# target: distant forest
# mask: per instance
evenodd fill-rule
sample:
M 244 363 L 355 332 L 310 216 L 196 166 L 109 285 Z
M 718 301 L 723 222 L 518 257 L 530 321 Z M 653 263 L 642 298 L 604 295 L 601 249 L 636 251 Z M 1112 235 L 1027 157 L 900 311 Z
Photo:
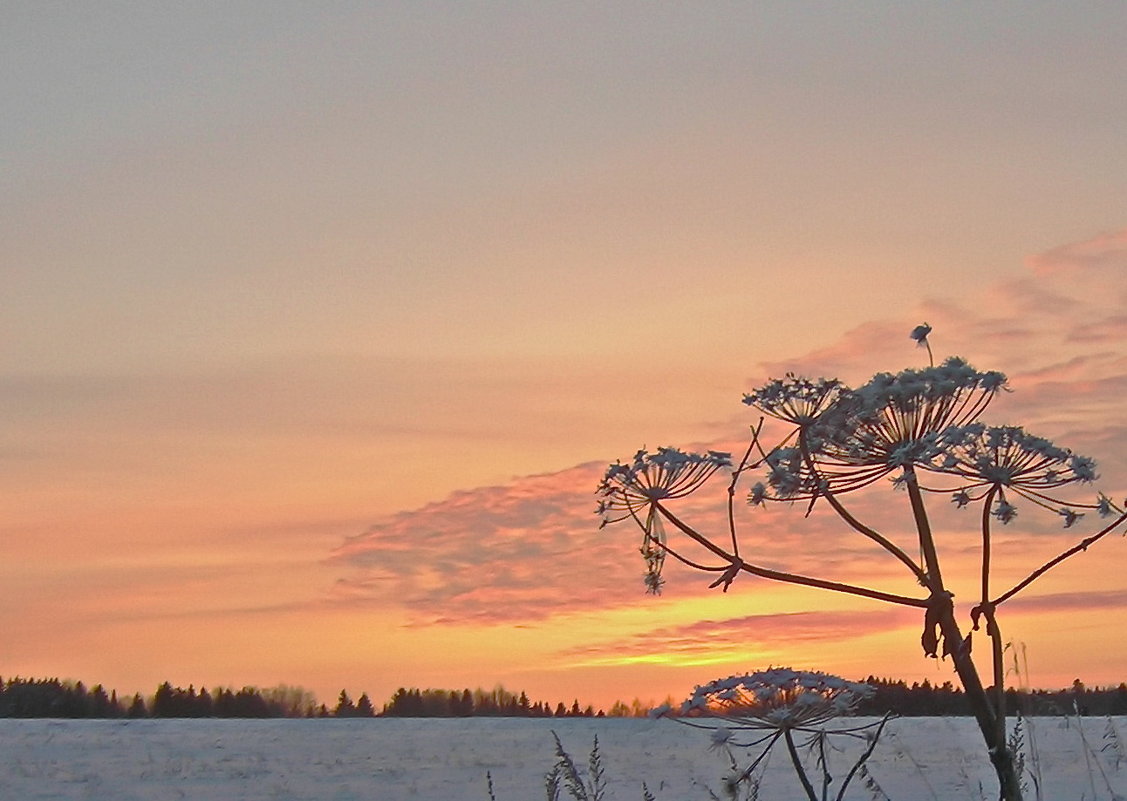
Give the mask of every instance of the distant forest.
M 332 707 L 317 702 L 313 694 L 300 687 L 281 686 L 265 688 L 181 688 L 164 681 L 148 699 L 139 694 L 120 699 L 115 691 L 107 692 L 103 686 L 51 679 L 16 678 L 0 679 L 0 718 L 319 718 L 392 717 L 645 717 L 651 704 L 635 700 L 630 703 L 616 702 L 606 711 L 573 700 L 571 704 L 532 702 L 524 692 L 512 693 L 499 686 L 491 690 L 456 690 L 400 688 L 377 710 L 365 692 L 354 701 L 343 689 Z M 965 716 L 971 714 L 963 692 L 949 682 L 938 685 L 869 677 L 865 681 L 877 689 L 858 709 L 859 715 L 879 715 L 891 711 L 901 716 Z M 1088 688 L 1078 680 L 1065 690 L 1007 691 L 1009 709 L 1028 715 L 1127 715 L 1127 682 L 1114 687 Z

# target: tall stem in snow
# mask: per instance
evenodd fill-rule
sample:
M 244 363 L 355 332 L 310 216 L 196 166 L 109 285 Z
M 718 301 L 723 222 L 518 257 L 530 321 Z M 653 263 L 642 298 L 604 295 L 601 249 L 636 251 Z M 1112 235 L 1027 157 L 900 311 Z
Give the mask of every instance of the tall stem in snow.
M 989 575 L 992 543 L 991 538 L 990 518 L 993 501 L 998 492 L 998 487 L 994 486 L 989 490 L 983 502 L 982 519 L 982 593 L 979 609 L 986 620 L 986 630 L 991 642 L 994 690 L 993 695 L 996 720 L 997 736 L 1002 742 L 1006 740 L 1006 712 L 1004 682 L 1004 652 L 1001 633 L 997 622 L 995 605 L 990 602 Z
M 1004 731 L 1005 722 L 995 713 L 970 654 L 969 643 L 965 642 L 954 615 L 954 605 L 943 583 L 938 556 L 915 470 L 909 465 L 904 471 L 905 483 L 909 496 L 927 573 L 928 587 L 935 605 L 936 619 L 944 641 L 944 647 L 950 654 L 957 674 L 962 684 L 999 780 L 1002 801 L 1023 801 L 1012 756 L 1006 745 Z

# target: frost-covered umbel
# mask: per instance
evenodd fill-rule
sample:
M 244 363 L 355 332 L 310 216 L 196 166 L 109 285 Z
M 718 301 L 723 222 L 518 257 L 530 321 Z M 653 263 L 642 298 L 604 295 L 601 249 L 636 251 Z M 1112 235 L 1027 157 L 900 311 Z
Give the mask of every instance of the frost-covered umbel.
M 668 548 L 662 522 L 654 507 L 655 502 L 687 496 L 699 488 L 718 470 L 731 465 L 730 454 L 715 451 L 699 454 L 687 453 L 675 448 L 662 447 L 653 453 L 640 449 L 630 464 L 611 464 L 597 490 L 601 497 L 596 512 L 603 517 L 602 526 L 629 518 L 634 519 L 643 530 L 643 539 L 640 550 L 646 564 L 644 580 L 648 592 L 657 594 L 664 582 L 661 573 Z
M 748 786 L 748 798 L 757 797 L 758 779 L 774 747 L 782 742 L 809 801 L 830 801 L 829 789 L 834 780 L 831 774 L 829 737 L 843 737 L 865 740 L 866 746 L 852 767 L 836 785 L 836 800 L 841 801 L 851 780 L 873 752 L 885 725 L 892 716 L 887 714 L 879 720 L 827 728 L 826 723 L 854 712 L 859 702 L 873 693 L 874 688 L 867 684 L 848 681 L 826 673 L 779 668 L 721 679 L 697 687 L 674 718 L 679 723 L 709 731 L 713 747 L 728 754 L 732 770 L 724 779 L 730 798 L 740 797 L 738 791 L 741 786 Z M 821 772 L 819 797 L 799 751 L 804 749 Z M 732 748 L 749 748 L 749 762 L 741 770 Z M 650 713 L 656 716 L 674 716 L 672 708 L 663 706 Z M 745 738 L 736 737 L 742 731 Z
M 909 467 L 931 468 L 944 457 L 941 435 L 975 420 L 1007 382 L 1000 372 L 979 372 L 962 360 L 952 357 L 940 366 L 877 374 L 864 385 L 854 390 L 836 381 L 813 382 L 789 375 L 787 381 L 773 381 L 744 397 L 744 403 L 794 425 L 790 446 L 769 454 L 766 486 L 753 495 L 754 500 L 811 500 L 828 491 L 838 494 L 866 487 L 879 479 Z M 804 413 L 787 415 L 782 412 L 800 408 Z M 812 402 L 813 393 L 821 402 Z
M 940 366 L 878 374 L 862 387 L 853 390 L 834 380 L 813 381 L 791 375 L 745 395 L 743 402 L 796 427 L 784 445 L 764 455 L 765 478 L 752 486 L 746 499 L 754 506 L 770 501 L 815 501 L 830 494 L 837 496 L 863 488 L 887 476 L 898 485 L 909 470 L 919 474 L 922 490 L 949 492 L 959 508 L 992 495 L 994 516 L 1006 524 L 1016 517 L 1016 508 L 1007 500 L 1006 491 L 1061 515 L 1067 528 L 1084 515 L 1079 509 L 1098 509 L 1109 515 L 1119 509 L 1102 497 L 1093 503 L 1068 502 L 1049 493 L 1071 484 L 1092 482 L 1096 477 L 1095 462 L 1014 426 L 988 427 L 976 420 L 1006 384 L 1006 377 L 998 371 L 980 372 L 959 358 L 950 358 Z M 952 486 L 930 485 L 928 477 Z
M 850 681 L 822 672 L 795 670 L 788 668 L 775 668 L 744 675 L 736 675 L 696 687 L 691 696 L 680 706 L 680 716 L 722 717 L 726 727 L 733 730 L 796 729 L 812 728 L 855 711 L 859 702 L 874 692 L 872 685 Z
M 598 490 L 602 497 L 597 512 L 604 517 L 603 526 L 636 515 L 655 501 L 683 497 L 698 489 L 716 470 L 731 465 L 729 453 L 709 451 L 705 454 L 687 453 L 675 448 L 661 447 L 654 454 L 642 449 L 637 452 L 632 462 L 628 464 L 616 463 L 609 466 Z

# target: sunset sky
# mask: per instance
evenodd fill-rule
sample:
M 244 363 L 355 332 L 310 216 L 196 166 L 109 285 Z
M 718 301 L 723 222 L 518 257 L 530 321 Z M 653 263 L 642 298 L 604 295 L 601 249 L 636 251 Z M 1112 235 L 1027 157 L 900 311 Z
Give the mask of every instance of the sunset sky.
M 741 394 L 788 370 L 860 383 L 874 372 L 927 364 L 907 332 L 926 319 L 935 350 L 1011 376 L 988 419 L 1020 425 L 1097 460 L 1106 494 L 1127 497 L 1127 57 L 1125 4 L 889 3 L 161 2 L 11 3 L 0 12 L 0 541 L 0 676 L 60 676 L 148 694 L 164 679 L 180 685 L 304 685 L 330 704 L 342 687 L 382 702 L 398 687 L 510 687 L 547 701 L 660 700 L 722 675 L 781 664 L 840 673 L 954 681 L 952 667 L 921 655 L 917 612 L 747 579 L 721 594 L 705 575 L 670 569 L 662 597 L 644 596 L 638 535 L 624 525 L 598 530 L 594 489 L 607 464 L 647 445 L 738 448 L 754 420 Z M 1033 685 L 1127 681 L 1127 540 L 1116 534 L 1048 575 L 1003 610 L 1005 633 L 1025 647 Z M 826 514 L 740 509 L 748 545 L 767 564 L 908 591 L 890 565 Z M 1017 579 L 1097 526 L 1092 514 L 1067 533 L 1053 516 L 1025 508 L 1001 536 L 998 582 Z M 976 519 L 935 496 L 936 524 L 959 602 L 973 601 Z M 881 486 L 858 507 L 907 530 L 907 499 Z M 723 480 L 692 504 L 700 520 L 723 511 Z

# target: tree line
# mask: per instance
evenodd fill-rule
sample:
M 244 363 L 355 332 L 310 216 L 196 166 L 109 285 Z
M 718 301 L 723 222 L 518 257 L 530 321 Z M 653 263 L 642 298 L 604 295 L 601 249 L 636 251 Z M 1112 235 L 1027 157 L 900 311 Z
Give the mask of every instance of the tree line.
M 573 700 L 570 704 L 531 701 L 525 692 L 513 693 L 498 685 L 491 690 L 398 688 L 378 711 L 366 692 L 355 700 L 343 689 L 332 707 L 318 702 L 312 693 L 300 687 L 283 685 L 267 688 L 179 688 L 165 681 L 147 698 L 138 693 L 124 699 L 98 684 L 88 687 L 81 681 L 18 678 L 0 679 L 0 718 L 281 718 L 422 717 L 643 717 L 653 704 L 634 699 L 631 703 L 617 702 L 606 711 Z M 963 691 L 948 681 L 938 685 L 869 677 L 865 681 L 876 689 L 856 710 L 860 715 L 879 715 L 890 711 L 901 716 L 968 716 L 971 709 Z M 1007 690 L 1008 707 L 1025 715 L 1127 715 L 1127 682 L 1114 687 L 1087 687 L 1077 679 L 1069 688 L 1058 690 Z
M 948 681 L 934 686 L 927 680 L 909 685 L 903 681 L 870 676 L 863 681 L 875 688 L 874 693 L 858 705 L 857 715 L 882 715 L 889 712 L 905 717 L 932 716 L 968 716 L 972 714 L 970 703 L 962 689 Z M 1005 691 L 1010 716 L 1019 712 L 1025 716 L 1047 716 L 1076 714 L 1096 716 L 1127 715 L 1127 683 L 1121 683 L 1117 686 L 1088 688 L 1077 678 L 1069 688 L 1057 690 L 1029 690 L 1010 688 Z
M 138 693 L 126 698 L 119 697 L 114 689 L 108 692 L 100 683 L 88 688 L 83 682 L 62 681 L 57 678 L 40 679 L 15 677 L 0 681 L 0 718 L 175 718 L 208 717 L 257 718 L 314 716 L 319 713 L 313 694 L 299 687 L 280 686 L 262 689 L 251 687 L 239 689 L 217 687 L 212 690 L 174 687 L 168 681 L 159 685 L 153 695 L 147 698 Z
M 581 706 L 577 699 L 568 705 L 561 701 L 555 704 L 540 701 L 532 702 L 525 692 L 511 693 L 500 685 L 489 691 L 478 689 L 472 692 L 467 688 L 462 690 L 398 688 L 383 708 L 380 715 L 392 717 L 604 717 L 608 714 L 601 709 L 596 711 L 592 705 Z M 631 707 L 617 702 L 611 709 L 611 716 L 644 716 L 649 707 L 636 700 Z
M 313 694 L 303 688 L 284 685 L 267 688 L 247 686 L 237 690 L 224 687 L 179 687 L 165 681 L 147 698 L 138 693 L 125 698 L 99 684 L 88 687 L 82 682 L 16 677 L 0 681 L 0 718 L 240 718 L 456 717 L 485 716 L 590 717 L 605 715 L 590 705 L 582 706 L 575 699 L 569 707 L 560 701 L 554 708 L 543 702 L 530 703 L 526 692 L 512 693 L 497 685 L 493 690 L 426 690 L 399 688 L 379 711 L 365 692 L 354 701 L 347 691 L 342 689 L 333 707 L 318 702 Z M 644 714 L 648 707 L 635 699 L 632 705 L 615 704 L 614 714 Z

